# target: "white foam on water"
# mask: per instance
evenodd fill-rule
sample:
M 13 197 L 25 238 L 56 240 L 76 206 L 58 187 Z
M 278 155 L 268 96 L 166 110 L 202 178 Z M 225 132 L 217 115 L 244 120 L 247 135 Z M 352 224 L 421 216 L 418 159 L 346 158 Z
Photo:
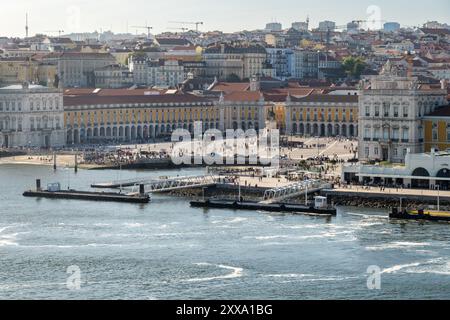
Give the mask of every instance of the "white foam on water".
M 343 281 L 353 279 L 357 279 L 361 277 L 362 276 L 331 276 L 308 274 L 272 274 L 270 275 L 266 275 L 263 277 L 269 277 L 277 279 L 287 279 L 287 281 L 282 281 L 283 283 L 296 282 L 316 282 L 325 281 L 329 282 L 334 281 Z
M 365 249 L 369 251 L 378 251 L 396 249 L 402 249 L 419 248 L 426 247 L 431 245 L 430 243 L 410 242 L 390 242 L 392 243 L 380 244 L 382 245 L 367 246 Z
M 0 233 L 1 233 L 6 230 L 11 228 L 14 226 L 8 226 L 0 228 Z
M 283 225 L 280 227 L 287 229 L 291 229 L 295 230 L 300 229 L 318 229 L 323 228 L 323 225 L 317 224 L 307 224 L 303 225 L 290 225 L 292 226 L 287 225 Z
M 429 260 L 417 266 L 414 266 L 410 268 L 406 268 L 404 271 L 405 273 L 416 274 L 429 274 L 446 275 L 450 275 L 450 260 L 443 257 L 433 259 Z
M 238 223 L 243 222 L 249 220 L 246 218 L 241 217 L 237 217 L 229 221 L 227 222 L 229 223 Z
M 264 277 L 277 278 L 302 278 L 309 277 L 313 277 L 316 275 L 308 274 L 267 274 L 269 275 L 264 275 Z
M 259 236 L 246 236 L 242 238 L 245 239 L 252 239 L 260 241 L 273 240 L 279 239 L 294 240 L 320 239 L 325 238 L 334 238 L 340 235 L 345 235 L 354 233 L 351 231 L 343 231 L 341 232 L 326 232 L 318 234 L 308 235 L 297 236 L 295 235 L 281 235 Z
M 446 275 L 450 275 L 450 261 L 445 264 L 440 266 L 436 266 L 432 267 L 431 266 L 427 267 L 423 266 L 424 267 L 417 268 L 414 270 L 408 270 L 404 272 L 410 273 L 421 274 L 425 274 L 425 273 L 429 274 Z
M 225 220 L 215 220 L 210 223 L 212 224 L 235 224 L 243 222 L 248 220 L 247 218 L 241 217 L 236 217 L 236 218 Z
M 128 228 L 140 228 L 144 226 L 144 224 L 140 223 L 125 223 L 124 226 Z
M 93 247 L 118 247 L 122 247 L 125 245 L 119 244 L 104 244 L 90 243 L 92 244 L 78 245 L 29 245 L 31 246 L 22 245 L 19 247 L 28 248 L 34 248 L 39 249 L 37 248 L 57 249 L 65 249 Z
M 381 272 L 382 274 L 386 273 L 388 274 L 397 273 L 397 272 L 407 268 L 416 267 L 422 264 L 420 263 L 422 262 L 417 262 L 415 263 L 405 264 L 401 265 L 397 265 L 387 268 L 383 269 Z
M 395 273 L 402 271 L 405 273 L 430 273 L 435 272 L 433 273 L 439 272 L 443 273 L 450 272 L 450 261 L 446 259 L 445 261 L 443 257 L 439 257 L 425 261 L 406 264 L 396 265 L 382 270 L 382 273 L 386 273 L 390 274 Z
M 23 233 L 2 234 L 0 234 L 0 247 L 7 246 L 19 246 L 19 244 L 17 241 L 17 237 L 19 234 L 23 234 L 26 232 L 21 232 Z
M 102 223 L 98 223 L 93 225 L 96 227 L 105 227 L 110 226 L 110 224 Z
M 232 272 L 228 274 L 221 276 L 217 276 L 201 278 L 196 278 L 185 280 L 187 282 L 205 282 L 219 280 L 225 280 L 230 279 L 239 278 L 243 276 L 243 269 L 241 268 L 223 265 L 215 265 L 208 263 L 197 263 L 194 265 L 201 267 L 213 266 L 222 269 L 229 270 Z

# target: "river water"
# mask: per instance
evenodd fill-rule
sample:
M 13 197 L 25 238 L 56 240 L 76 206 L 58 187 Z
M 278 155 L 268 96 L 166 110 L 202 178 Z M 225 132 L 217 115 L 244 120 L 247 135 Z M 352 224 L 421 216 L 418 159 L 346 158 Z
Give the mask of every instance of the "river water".
M 355 208 L 339 208 L 338 216 L 331 219 L 298 215 L 275 215 L 262 212 L 191 209 L 187 199 L 154 195 L 151 204 L 143 205 L 23 198 L 22 192 L 33 187 L 35 178 L 42 178 L 43 184 L 60 181 L 65 188 L 69 182 L 72 188 L 87 189 L 91 183 L 129 178 L 140 176 L 181 176 L 203 174 L 201 169 L 186 169 L 179 171 L 140 172 L 136 171 L 79 171 L 77 175 L 73 171 L 61 169 L 54 172 L 50 167 L 2 165 L 0 169 L 0 299 L 450 299 L 450 225 L 433 223 L 391 223 L 387 218 L 387 211 L 366 210 Z M 380 272 L 380 289 L 369 290 L 367 284 L 369 266 L 376 266 Z M 73 276 L 80 279 L 78 290 L 74 290 Z M 80 272 L 73 275 L 66 273 L 69 267 Z

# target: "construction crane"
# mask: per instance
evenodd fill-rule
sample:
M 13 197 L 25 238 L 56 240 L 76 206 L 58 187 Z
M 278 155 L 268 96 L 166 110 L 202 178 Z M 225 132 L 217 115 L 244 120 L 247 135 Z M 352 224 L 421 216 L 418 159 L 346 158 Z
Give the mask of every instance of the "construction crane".
M 43 31 L 46 33 L 58 33 L 59 38 L 63 32 L 64 34 L 64 30 L 52 30 L 50 31 Z
M 150 40 L 151 30 L 152 28 L 153 30 L 153 27 L 147 26 L 132 26 L 132 28 L 148 29 L 147 30 L 147 36 Z
M 168 22 L 171 23 L 177 24 L 190 25 L 196 25 L 196 32 L 198 32 L 199 26 L 199 25 L 203 25 L 205 23 L 201 22 L 189 22 L 173 21 Z

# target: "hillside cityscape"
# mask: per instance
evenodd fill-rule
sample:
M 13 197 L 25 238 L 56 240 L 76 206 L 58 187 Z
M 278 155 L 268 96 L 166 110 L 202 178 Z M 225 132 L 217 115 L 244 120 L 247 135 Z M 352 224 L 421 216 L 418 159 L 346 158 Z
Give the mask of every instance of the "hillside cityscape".
M 287 25 L 272 21 L 258 29 L 229 33 L 211 29 L 204 21 L 167 21 L 167 32 L 154 34 L 154 26 L 130 23 L 127 33 L 100 30 L 73 34 L 59 30 L 35 32 L 28 13 L 24 12 L 23 37 L 10 37 L 7 30 L 0 30 L 0 191 L 0 252 L 5 252 L 4 277 L 0 277 L 0 299 L 333 299 L 449 299 L 449 253 L 450 189 L 450 25 L 444 21 L 425 20 L 415 27 L 376 18 L 357 19 L 344 25 L 328 20 L 313 26 L 308 15 Z M 211 311 L 206 309 L 182 310 L 177 315 Z

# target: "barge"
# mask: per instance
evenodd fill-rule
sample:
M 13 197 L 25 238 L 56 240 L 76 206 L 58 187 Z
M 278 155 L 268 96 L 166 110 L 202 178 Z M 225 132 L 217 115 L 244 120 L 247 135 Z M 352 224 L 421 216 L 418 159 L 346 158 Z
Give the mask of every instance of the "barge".
M 427 221 L 444 222 L 450 222 L 450 212 L 439 211 L 429 210 L 400 210 L 394 207 L 389 215 L 390 219 L 407 220 Z
M 207 200 L 199 200 L 190 202 L 190 206 L 198 208 L 215 208 L 220 209 L 243 210 L 274 212 L 278 212 L 321 215 L 328 216 L 337 216 L 337 209 L 323 206 L 311 206 L 292 204 L 282 204 L 278 203 L 272 204 L 266 204 L 258 202 L 225 200 L 217 200 L 209 199 Z M 323 201 L 322 196 L 320 200 Z
M 140 185 L 140 192 L 137 194 L 124 194 L 118 193 L 96 192 L 85 191 L 69 190 L 61 190 L 59 183 L 49 184 L 47 190 L 42 190 L 40 186 L 40 180 L 36 180 L 36 190 L 25 191 L 23 194 L 24 197 L 32 197 L 41 198 L 58 199 L 79 200 L 112 202 L 133 203 L 150 203 L 150 196 L 144 192 L 144 186 Z

